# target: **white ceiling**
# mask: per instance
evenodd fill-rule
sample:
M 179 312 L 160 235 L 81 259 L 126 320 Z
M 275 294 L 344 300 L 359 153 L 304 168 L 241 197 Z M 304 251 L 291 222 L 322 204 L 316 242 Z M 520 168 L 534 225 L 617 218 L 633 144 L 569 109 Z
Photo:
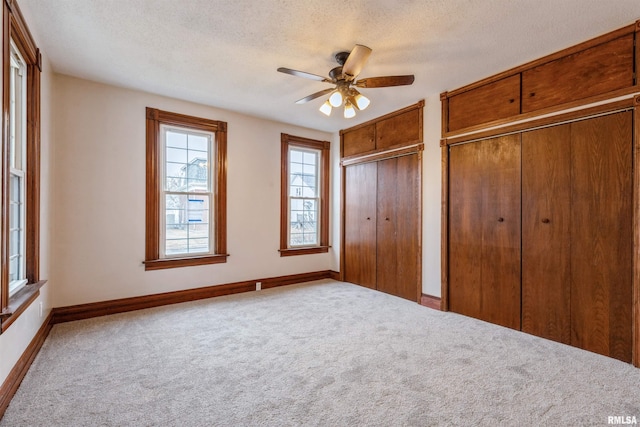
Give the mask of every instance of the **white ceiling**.
M 91 80 L 150 92 L 325 131 L 337 131 L 458 87 L 629 24 L 640 18 L 640 0 L 244 0 L 17 0 L 41 48 L 56 72 Z M 281 66 L 326 76 L 335 65 L 333 54 L 350 49 L 357 43 L 369 46 L 373 51 L 360 77 L 406 74 L 416 74 L 413 86 L 361 90 L 373 103 L 353 119 L 345 119 L 336 110 L 329 119 L 317 110 L 325 98 L 320 98 L 303 105 L 296 105 L 294 101 L 331 85 L 275 72 Z

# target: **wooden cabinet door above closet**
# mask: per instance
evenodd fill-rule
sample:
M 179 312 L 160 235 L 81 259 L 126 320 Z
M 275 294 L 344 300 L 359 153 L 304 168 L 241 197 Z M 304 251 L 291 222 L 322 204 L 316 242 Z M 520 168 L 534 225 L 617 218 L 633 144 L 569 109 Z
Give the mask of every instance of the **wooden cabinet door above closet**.
M 401 144 L 416 143 L 422 140 L 420 133 L 423 128 L 417 124 L 421 123 L 422 109 L 413 109 L 380 121 L 376 123 L 376 149 L 382 149 L 387 148 Z
M 518 74 L 460 93 L 449 98 L 448 115 L 448 131 L 453 131 L 498 119 L 518 115 L 520 111 L 520 75 Z
M 634 85 L 634 34 L 629 34 L 619 38 L 567 56 L 522 72 L 522 112 L 525 113 L 575 100 L 605 93 Z
M 343 158 L 356 156 L 364 154 L 379 153 L 391 147 L 408 146 L 421 143 L 423 139 L 423 114 L 424 100 L 416 104 L 394 112 L 349 129 L 341 130 L 342 149 L 341 154 Z
M 343 135 L 343 156 L 350 156 L 374 150 L 376 148 L 375 133 L 375 124 L 371 124 L 345 133 Z

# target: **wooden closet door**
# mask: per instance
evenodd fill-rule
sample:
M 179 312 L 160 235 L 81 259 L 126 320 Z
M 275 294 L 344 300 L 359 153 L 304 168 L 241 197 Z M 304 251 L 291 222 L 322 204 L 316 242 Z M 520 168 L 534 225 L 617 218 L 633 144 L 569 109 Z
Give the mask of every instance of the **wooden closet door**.
M 571 343 L 570 306 L 570 282 L 571 278 L 570 257 L 571 172 L 571 128 L 568 124 L 522 133 L 522 331 L 567 344 Z
M 482 142 L 451 146 L 449 160 L 449 284 L 448 294 L 450 311 L 476 318 L 480 318 L 482 312 L 481 299 L 482 231 L 482 195 L 481 197 L 483 167 L 480 147 Z
M 571 258 L 571 303 L 572 345 L 629 362 L 631 361 L 632 338 L 632 165 L 632 112 L 622 112 L 571 124 L 572 179 Z
M 521 328 L 521 162 L 520 135 L 511 135 L 484 141 L 481 147 L 481 157 L 484 161 L 482 201 L 483 205 L 482 278 L 482 297 L 483 319 L 496 324 L 516 329 Z
M 378 162 L 378 173 L 377 182 L 378 192 L 377 235 L 377 290 L 418 302 L 420 278 L 420 211 L 420 165 L 418 153 Z
M 449 307 L 453 311 L 512 328 L 520 329 L 520 288 L 521 202 L 520 135 L 510 135 L 452 147 L 450 152 L 449 233 Z
M 376 163 L 367 163 L 345 167 L 345 211 L 344 280 L 349 282 L 376 289 L 376 217 L 377 167 Z

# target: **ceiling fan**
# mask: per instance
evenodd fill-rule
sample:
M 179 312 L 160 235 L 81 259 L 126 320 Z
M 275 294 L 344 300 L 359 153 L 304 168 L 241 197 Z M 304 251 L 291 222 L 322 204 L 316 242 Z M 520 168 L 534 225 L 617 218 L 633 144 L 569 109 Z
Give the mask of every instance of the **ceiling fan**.
M 310 73 L 281 67 L 276 71 L 313 80 L 329 83 L 336 86 L 309 95 L 297 101 L 296 104 L 302 104 L 330 93 L 330 96 L 320 108 L 321 112 L 328 116 L 331 114 L 332 108 L 339 107 L 344 104 L 344 118 L 350 118 L 356 115 L 355 109 L 364 110 L 370 103 L 369 99 L 362 95 L 356 88 L 374 88 L 407 85 L 411 85 L 414 81 L 414 75 L 389 76 L 373 77 L 356 80 L 373 50 L 357 43 L 351 52 L 338 52 L 335 56 L 338 66 L 329 71 L 329 78 Z

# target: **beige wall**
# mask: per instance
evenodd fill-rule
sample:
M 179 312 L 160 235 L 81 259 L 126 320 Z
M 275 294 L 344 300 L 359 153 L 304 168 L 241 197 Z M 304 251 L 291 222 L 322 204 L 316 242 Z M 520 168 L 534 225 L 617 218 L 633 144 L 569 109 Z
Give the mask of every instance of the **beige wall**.
M 40 277 L 44 279 L 50 279 L 51 208 L 52 172 L 52 121 L 51 114 L 52 96 L 52 77 L 51 68 L 45 55 L 43 55 L 43 69 L 41 77 L 41 198 L 40 215 L 41 219 L 40 260 Z M 0 337 L 0 384 L 5 381 L 9 373 L 40 328 L 52 308 L 51 290 L 54 284 L 50 281 L 42 288 L 39 296 Z M 42 306 L 42 314 L 40 314 L 40 306 Z
M 54 303 L 56 307 L 221 284 L 254 279 L 336 268 L 336 253 L 279 257 L 280 179 L 280 132 L 329 141 L 334 135 L 260 119 L 223 110 L 55 74 L 53 119 L 55 123 L 54 172 L 54 199 L 51 279 L 55 282 Z M 145 272 L 143 264 L 145 245 L 145 111 L 146 106 L 174 112 L 226 121 L 228 125 L 228 263 L 222 264 Z M 333 153 L 339 150 L 334 142 Z
M 423 246 L 422 251 L 423 261 L 422 265 L 423 283 L 423 293 L 434 296 L 441 296 L 441 281 L 440 272 L 441 250 L 441 150 L 439 145 L 441 134 L 441 108 L 439 94 L 433 94 L 425 97 L 424 120 L 423 124 L 424 130 L 423 178 Z

